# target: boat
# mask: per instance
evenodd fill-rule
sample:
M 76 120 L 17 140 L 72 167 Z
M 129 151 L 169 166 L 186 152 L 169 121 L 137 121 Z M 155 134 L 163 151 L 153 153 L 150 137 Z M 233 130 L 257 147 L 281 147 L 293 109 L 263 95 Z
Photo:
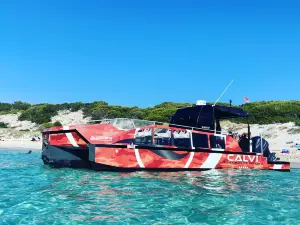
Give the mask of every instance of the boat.
M 247 134 L 243 134 L 240 140 L 222 129 L 219 121 L 235 118 L 242 118 L 246 120 L 250 117 L 243 109 L 230 106 L 212 105 L 201 100 L 192 106 L 178 109 L 172 117 L 169 123 L 165 123 L 127 118 L 104 119 L 90 123 L 66 126 L 58 126 L 45 129 L 42 133 L 43 144 L 41 157 L 45 165 L 58 168 L 65 167 L 94 169 L 92 170 L 125 172 L 140 171 L 162 171 L 166 172 L 179 171 L 200 171 L 214 169 L 254 169 L 261 170 L 290 171 L 290 162 L 281 161 L 271 152 L 267 141 L 260 137 L 252 137 L 249 122 Z

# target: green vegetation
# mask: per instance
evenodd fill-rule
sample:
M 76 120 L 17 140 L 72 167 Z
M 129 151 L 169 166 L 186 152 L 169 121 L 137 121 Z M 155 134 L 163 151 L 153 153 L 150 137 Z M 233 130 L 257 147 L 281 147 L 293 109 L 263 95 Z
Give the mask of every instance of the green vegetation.
M 44 123 L 40 125 L 44 128 L 50 128 L 54 126 L 54 124 L 50 122 L 46 122 L 48 123 Z
M 5 122 L 0 122 L 0 128 L 8 128 L 8 124 L 4 123 Z
M 30 132 L 30 129 L 20 129 L 22 130 L 18 130 L 21 132 Z
M 19 120 L 24 121 L 22 120 L 27 120 L 40 124 L 46 123 L 51 121 L 51 117 L 57 115 L 57 107 L 54 105 L 46 104 L 43 104 L 39 105 L 34 105 L 27 109 L 28 110 L 23 111 L 19 118 Z
M 57 121 L 53 123 L 49 122 L 43 123 L 42 126 L 44 128 L 50 128 L 54 126 L 62 126 L 62 124 L 58 121 Z
M 57 121 L 53 123 L 53 126 L 62 126 L 62 124 L 58 121 Z
M 83 110 L 85 117 L 90 117 L 95 120 L 106 118 L 111 118 L 124 117 L 151 120 L 162 122 L 168 122 L 177 109 L 193 105 L 190 103 L 181 103 L 165 102 L 153 107 L 144 108 L 110 105 L 103 101 L 98 101 L 90 103 L 74 102 L 76 103 L 50 104 L 36 104 L 32 105 L 28 103 L 18 101 L 14 103 L 0 103 L 0 114 L 13 113 L 20 112 L 19 120 L 28 120 L 36 123 L 41 124 L 45 127 L 52 126 L 62 126 L 59 122 L 52 124 L 51 121 L 51 117 L 56 116 L 59 110 L 68 110 L 72 111 Z M 249 119 L 250 123 L 268 124 L 273 123 L 295 122 L 298 125 L 300 125 L 300 101 L 269 101 L 267 102 L 256 102 L 239 106 L 249 113 L 251 117 Z M 234 122 L 245 122 L 239 119 Z M 220 103 L 220 105 L 229 105 L 226 103 Z
M 275 123 L 279 123 L 294 122 L 298 125 L 300 125 L 300 101 L 269 101 L 267 102 L 263 101 L 261 102 L 256 102 L 249 104 L 248 104 L 241 106 L 246 112 L 248 112 L 251 117 L 249 119 L 250 123 L 268 124 Z

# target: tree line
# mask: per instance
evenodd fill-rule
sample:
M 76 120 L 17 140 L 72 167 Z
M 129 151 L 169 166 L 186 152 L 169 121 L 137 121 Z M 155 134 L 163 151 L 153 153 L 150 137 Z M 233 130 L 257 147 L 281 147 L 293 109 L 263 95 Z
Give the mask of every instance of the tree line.
M 195 105 L 191 103 L 184 103 L 164 102 L 153 107 L 144 108 L 120 106 L 116 105 L 110 105 L 104 101 L 97 101 L 90 103 L 84 103 L 80 102 L 57 104 L 50 104 L 46 103 L 40 104 L 31 104 L 21 101 L 17 101 L 13 103 L 0 103 L 0 114 L 15 113 L 20 113 L 19 120 L 28 120 L 38 124 L 48 124 L 50 127 L 51 117 L 57 115 L 59 110 L 66 110 L 75 111 L 82 110 L 85 117 L 90 117 L 94 120 L 97 120 L 105 118 L 132 118 L 164 122 L 169 122 L 171 117 L 176 111 L 177 109 Z M 249 120 L 250 123 L 266 124 L 290 122 L 294 122 L 298 125 L 300 125 L 300 101 L 261 101 L 232 107 L 240 107 L 250 114 Z M 243 120 L 239 119 L 235 119 L 234 122 L 246 122 Z M 226 103 L 220 103 L 220 105 L 229 105 Z

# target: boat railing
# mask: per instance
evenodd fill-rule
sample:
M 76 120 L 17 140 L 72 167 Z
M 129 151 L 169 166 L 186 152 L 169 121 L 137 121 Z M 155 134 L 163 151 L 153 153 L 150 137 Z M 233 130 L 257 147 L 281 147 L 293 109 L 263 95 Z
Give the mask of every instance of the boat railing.
M 138 119 L 122 118 L 114 118 L 112 119 L 106 119 L 96 120 L 92 120 L 87 124 L 110 124 L 116 127 L 121 130 L 126 130 L 135 129 L 139 127 L 155 125 L 155 123 L 154 121 L 142 120 Z
M 182 125 L 169 123 L 165 123 L 156 121 L 143 120 L 139 119 L 123 118 L 114 118 L 112 119 L 91 120 L 86 124 L 110 124 L 116 127 L 121 130 L 125 130 L 136 129 L 144 126 L 163 125 L 167 126 L 180 128 L 199 131 L 212 132 L 217 133 L 223 135 L 228 135 L 228 132 L 212 130 L 211 129 L 195 127 Z

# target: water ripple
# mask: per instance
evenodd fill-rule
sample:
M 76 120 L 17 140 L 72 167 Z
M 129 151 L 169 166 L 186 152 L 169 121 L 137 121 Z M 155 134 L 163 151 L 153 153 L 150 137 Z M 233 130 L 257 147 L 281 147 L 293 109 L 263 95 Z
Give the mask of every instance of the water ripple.
M 294 170 L 290 173 L 283 173 L 271 171 L 261 171 L 215 170 L 204 172 L 158 173 L 141 172 L 133 173 L 105 173 L 86 170 L 62 169 L 53 169 L 43 165 L 38 153 L 29 154 L 5 152 L 0 151 L 0 224 L 21 224 L 50 225 L 71 224 L 162 224 L 299 224 L 300 213 L 298 209 L 300 202 L 300 170 Z

